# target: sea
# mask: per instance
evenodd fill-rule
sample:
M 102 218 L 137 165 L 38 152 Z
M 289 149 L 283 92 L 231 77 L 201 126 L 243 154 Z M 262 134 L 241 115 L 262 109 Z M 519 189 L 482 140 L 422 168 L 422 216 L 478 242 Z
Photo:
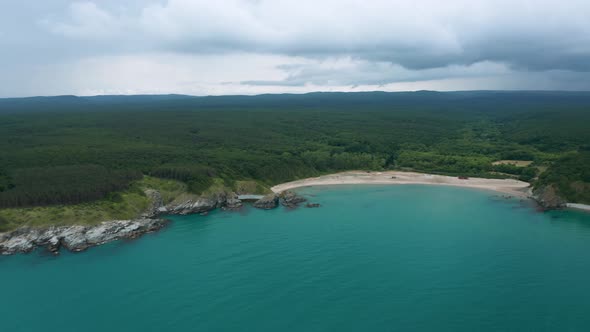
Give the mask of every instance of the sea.
M 213 211 L 207 215 L 171 216 L 172 223 L 163 230 L 132 240 L 114 242 L 79 253 L 64 252 L 56 257 L 40 249 L 30 254 L 0 257 L 0 331 L 282 331 L 590 331 L 590 214 L 576 211 L 539 211 L 532 202 L 489 191 L 452 187 L 424 185 L 343 185 L 300 188 L 298 192 L 322 207 L 310 208 L 261 210 L 246 206 L 240 211 Z

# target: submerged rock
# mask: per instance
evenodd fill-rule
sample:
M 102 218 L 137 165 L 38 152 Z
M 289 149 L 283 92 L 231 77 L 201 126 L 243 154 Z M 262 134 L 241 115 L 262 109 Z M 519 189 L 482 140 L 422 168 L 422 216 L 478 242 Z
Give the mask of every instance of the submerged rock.
M 143 234 L 155 231 L 165 226 L 168 222 L 168 220 L 140 218 L 142 219 L 130 220 L 107 221 L 95 226 L 54 226 L 43 229 L 31 228 L 21 228 L 9 233 L 5 233 L 0 236 L 0 254 L 7 255 L 18 253 L 27 253 L 32 251 L 38 247 L 45 247 L 51 252 L 58 254 L 61 247 L 76 252 L 82 251 L 91 247 L 99 245 L 119 239 L 128 239 L 135 238 Z
M 253 206 L 260 209 L 272 209 L 278 207 L 279 197 L 277 194 L 270 194 L 266 196 L 253 203 Z
M 307 201 L 307 199 L 303 197 L 298 195 L 295 193 L 290 191 L 286 191 L 281 194 L 281 199 L 280 201 L 283 206 L 290 208 L 295 208 L 299 206 L 299 204 L 300 204 Z
M 306 208 L 315 208 L 320 207 L 320 204 L 318 203 L 307 203 L 306 206 Z

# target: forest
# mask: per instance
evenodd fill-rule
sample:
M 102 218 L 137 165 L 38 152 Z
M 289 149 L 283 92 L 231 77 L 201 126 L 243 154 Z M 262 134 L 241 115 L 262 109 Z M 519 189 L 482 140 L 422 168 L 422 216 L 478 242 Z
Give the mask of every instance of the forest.
M 127 188 L 144 175 L 183 181 L 193 193 L 202 193 L 219 178 L 230 188 L 239 180 L 253 180 L 268 186 L 282 182 L 332 172 L 357 169 L 370 170 L 399 169 L 460 176 L 513 177 L 539 185 L 554 184 L 563 196 L 572 201 L 590 203 L 590 92 L 501 92 L 497 91 L 445 92 L 420 91 L 409 93 L 315 93 L 299 95 L 280 95 L 201 97 L 174 95 L 151 96 L 41 97 L 0 100 L 0 207 L 42 206 L 60 204 L 74 204 L 112 198 L 114 194 Z M 521 160 L 533 162 L 526 166 L 494 163 L 500 160 Z

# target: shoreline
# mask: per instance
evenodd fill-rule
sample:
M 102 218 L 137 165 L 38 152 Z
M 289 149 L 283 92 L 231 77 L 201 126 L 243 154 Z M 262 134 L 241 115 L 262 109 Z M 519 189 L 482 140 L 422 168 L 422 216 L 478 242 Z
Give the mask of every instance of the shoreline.
M 569 209 L 573 210 L 582 211 L 590 213 L 590 205 L 586 204 L 574 203 L 566 203 L 566 208 Z
M 242 202 L 234 192 L 230 195 L 224 193 L 208 198 L 201 197 L 196 199 L 164 205 L 160 193 L 153 189 L 146 192 L 152 201 L 152 205 L 139 218 L 132 220 L 106 221 L 93 226 L 74 225 L 70 226 L 50 226 L 43 228 L 34 228 L 24 227 L 8 232 L 0 233 L 0 255 L 9 255 L 17 253 L 28 253 L 39 247 L 46 247 L 51 253 L 58 254 L 61 248 L 77 252 L 112 241 L 123 239 L 136 238 L 144 234 L 156 231 L 166 226 L 170 220 L 158 217 L 169 215 L 205 214 L 214 209 L 237 210 L 242 207 Z M 290 198 L 280 195 L 286 191 L 303 187 L 320 186 L 348 185 L 433 185 L 461 187 L 498 192 L 522 199 L 530 199 L 540 204 L 538 198 L 533 197 L 530 183 L 512 179 L 463 178 L 413 172 L 391 171 L 378 172 L 356 171 L 342 172 L 288 182 L 271 187 L 273 194 L 268 195 L 257 201 L 254 206 L 261 209 L 272 209 L 281 204 L 292 208 L 298 206 L 301 202 L 296 195 L 291 194 Z M 567 209 L 590 212 L 590 205 L 570 203 L 559 206 Z
M 511 195 L 522 198 L 531 198 L 531 192 L 530 183 L 525 182 L 513 179 L 497 179 L 475 178 L 460 179 L 457 177 L 412 172 L 392 171 L 374 172 L 358 171 L 347 171 L 345 172 L 330 174 L 312 178 L 308 178 L 284 183 L 271 187 L 271 190 L 275 193 L 280 193 L 284 191 L 304 187 L 330 185 L 350 185 L 365 184 L 388 185 L 406 185 L 410 184 L 433 185 L 440 185 L 480 189 L 489 190 Z
M 92 226 L 75 225 L 65 226 L 51 226 L 44 228 L 37 228 L 23 227 L 7 233 L 0 233 L 0 255 L 4 256 L 22 253 L 29 253 L 39 248 L 45 247 L 50 252 L 57 255 L 63 247 L 72 252 L 80 252 L 92 247 L 98 246 L 110 242 L 123 239 L 135 239 L 145 234 L 155 232 L 166 226 L 170 220 L 151 218 L 140 218 L 132 220 L 125 220 L 105 221 L 99 224 Z

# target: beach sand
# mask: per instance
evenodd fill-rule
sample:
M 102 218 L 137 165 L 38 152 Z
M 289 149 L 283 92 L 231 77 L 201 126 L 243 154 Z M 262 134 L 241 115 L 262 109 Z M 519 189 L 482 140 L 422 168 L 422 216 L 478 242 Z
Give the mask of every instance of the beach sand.
M 570 209 L 582 211 L 586 212 L 590 212 L 590 205 L 585 204 L 573 203 L 567 203 L 566 206 Z
M 285 183 L 277 185 L 271 188 L 273 192 L 278 193 L 288 190 L 302 187 L 322 185 L 363 184 L 386 184 L 395 185 L 410 184 L 443 185 L 482 189 L 495 191 L 523 198 L 530 196 L 530 184 L 526 182 L 513 179 L 494 179 L 476 178 L 460 179 L 456 177 L 426 174 L 413 172 L 387 171 L 381 172 L 349 171 L 347 172 L 337 173 L 313 178 L 309 178 Z

